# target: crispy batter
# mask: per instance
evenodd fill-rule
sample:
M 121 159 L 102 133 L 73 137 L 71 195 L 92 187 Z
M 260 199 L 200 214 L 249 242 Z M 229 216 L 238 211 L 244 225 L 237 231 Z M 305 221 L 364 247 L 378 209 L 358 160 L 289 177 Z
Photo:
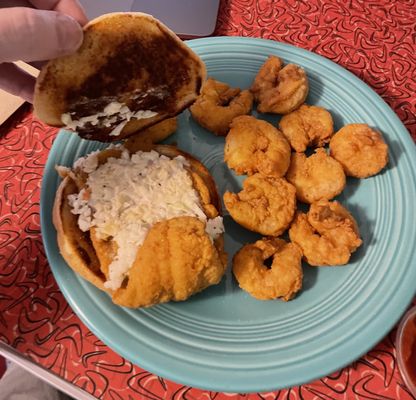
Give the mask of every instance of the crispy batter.
M 202 207 L 203 207 L 205 215 L 210 219 L 217 217 L 219 214 L 218 209 L 212 203 L 211 195 L 208 187 L 200 175 L 188 169 L 188 173 L 190 174 L 193 181 L 193 185 L 198 193 Z
M 338 265 L 344 265 L 348 263 L 351 255 L 362 243 L 356 221 L 353 217 L 339 202 L 335 201 L 331 202 L 326 200 L 322 200 L 312 204 L 308 213 L 306 214 L 298 212 L 289 230 L 289 234 L 291 241 L 297 244 L 301 247 L 305 259 L 311 266 Z
M 263 173 L 263 175 L 280 177 L 284 176 L 289 166 L 291 153 L 290 146 L 286 139 L 281 132 L 268 122 L 257 119 L 251 116 L 241 116 L 234 119 L 231 124 L 231 128 L 226 138 L 224 153 L 224 159 L 229 167 L 235 171 L 238 175 L 245 174 L 251 175 L 257 172 Z
M 309 91 L 309 86 L 307 77 L 305 71 L 300 67 L 293 64 L 289 64 L 282 68 L 282 60 L 275 56 L 269 56 L 258 72 L 252 85 L 251 90 L 257 103 L 257 110 L 262 113 L 267 113 L 286 114 L 298 108 L 305 100 Z
M 249 90 L 242 90 L 238 88 L 231 88 L 226 84 L 210 78 L 203 84 L 200 95 L 190 109 L 192 116 L 200 125 L 217 135 L 223 136 L 227 135 L 232 120 L 238 116 L 248 114 L 251 112 L 253 101 L 253 96 Z
M 236 194 L 228 192 L 224 193 L 224 204 L 233 219 L 242 226 L 252 231 L 269 236 L 278 236 L 286 230 L 292 221 L 296 207 L 296 189 L 283 178 L 269 177 L 262 176 L 261 174 L 254 174 L 243 181 L 243 190 Z
M 173 117 L 165 120 L 157 124 L 138 132 L 135 134 L 127 138 L 124 143 L 124 147 L 125 147 L 132 153 L 136 152 L 140 150 L 145 151 L 149 151 L 152 147 L 152 145 L 158 143 L 162 141 L 171 135 L 176 131 L 177 127 L 177 118 Z
M 383 169 L 388 164 L 388 147 L 380 133 L 371 128 L 366 124 L 349 124 L 340 129 L 333 137 L 330 142 L 330 154 L 343 166 L 346 175 L 360 178 L 364 178 L 375 175 Z
M 143 245 L 138 251 L 134 264 L 121 288 L 115 292 L 106 289 L 104 284 L 108 278 L 109 266 L 117 253 L 117 245 L 111 237 L 99 238 L 94 227 L 87 232 L 82 232 L 77 223 L 78 217 L 73 213 L 68 201 L 68 195 L 77 193 L 82 189 L 86 190 L 86 173 L 79 167 L 71 170 L 61 168 L 60 172 L 64 178 L 59 187 L 55 200 L 53 212 L 53 222 L 56 228 L 59 247 L 63 257 L 71 268 L 100 289 L 110 292 L 113 301 L 120 305 L 131 307 L 149 306 L 159 301 L 182 300 L 212 284 L 218 283 L 225 272 L 227 263 L 222 234 L 212 242 L 205 230 L 205 223 L 194 217 L 182 217 L 160 222 L 150 229 Z M 219 215 L 220 205 L 214 182 L 205 167 L 194 158 L 172 146 L 160 145 L 153 147 L 160 153 L 172 158 L 182 154 L 189 161 L 188 170 L 208 218 L 213 218 Z M 109 157 L 120 157 L 122 150 L 113 148 L 103 150 L 97 154 L 99 164 L 103 164 Z M 154 283 L 158 276 L 164 281 L 158 285 Z M 141 271 L 149 272 L 149 277 L 140 274 Z M 159 264 L 163 271 L 156 270 Z M 160 292 L 151 293 L 151 290 L 160 290 Z M 166 286 L 167 278 L 171 286 Z M 143 261 L 147 266 L 140 266 Z
M 170 301 L 182 301 L 211 285 L 219 283 L 225 271 L 225 265 L 218 251 L 205 231 L 205 224 L 194 217 L 178 217 L 155 224 L 149 232 L 143 244 L 139 249 L 134 263 L 129 272 L 129 277 L 123 286 L 114 293 L 113 300 L 118 305 L 135 308 L 149 306 Z
M 246 244 L 236 253 L 233 259 L 233 273 L 238 282 L 240 287 L 254 297 L 260 300 L 270 300 L 280 298 L 285 301 L 291 300 L 302 287 L 303 273 L 301 264 L 302 254 L 299 248 L 296 244 L 288 243 L 281 239 L 274 238 L 272 239 L 263 239 L 258 241 L 253 244 Z M 274 258 L 270 269 L 263 262 L 269 258 Z
M 312 203 L 321 199 L 326 199 L 330 200 L 342 192 L 346 184 L 346 178 L 342 166 L 334 159 L 328 155 L 324 149 L 317 149 L 314 154 L 308 157 L 303 153 L 292 153 L 291 163 L 286 176 L 287 180 L 295 186 L 297 199 L 305 203 Z
M 290 143 L 293 149 L 298 152 L 304 152 L 308 146 L 315 147 L 322 147 L 329 142 L 331 137 L 333 134 L 333 120 L 331 115 L 325 108 L 303 104 L 300 108 L 282 117 L 279 123 L 280 130 L 281 130 Z

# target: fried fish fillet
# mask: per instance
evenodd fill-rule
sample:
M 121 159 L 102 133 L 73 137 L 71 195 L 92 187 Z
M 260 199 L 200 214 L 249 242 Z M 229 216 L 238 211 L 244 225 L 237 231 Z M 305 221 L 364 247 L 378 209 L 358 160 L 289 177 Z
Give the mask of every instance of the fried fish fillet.
M 179 156 L 186 157 L 187 163 L 186 172 L 190 177 L 208 223 L 195 216 L 179 216 L 156 222 L 149 230 L 141 246 L 136 249 L 132 264 L 120 287 L 113 289 L 106 285 L 111 276 L 111 264 L 117 256 L 117 244 L 112 237 L 105 238 L 97 234 L 97 230 L 93 227 L 85 231 L 81 229 L 68 197 L 86 188 L 85 172 L 76 166 L 72 169 L 61 169 L 61 174 L 64 178 L 58 189 L 53 210 L 53 222 L 56 228 L 59 248 L 64 259 L 73 270 L 100 289 L 108 292 L 116 304 L 132 308 L 145 307 L 168 301 L 181 301 L 211 285 L 219 283 L 225 272 L 227 262 L 221 232 L 213 238 L 208 232 L 207 227 L 209 221 L 218 217 L 221 210 L 215 183 L 207 170 L 199 161 L 172 146 L 161 145 L 153 147 L 158 153 L 170 158 Z M 122 157 L 122 151 L 118 147 L 101 151 L 97 156 L 97 165 L 104 165 L 108 159 Z
M 172 301 L 182 301 L 187 299 L 192 295 L 212 285 L 220 282 L 225 270 L 225 265 L 221 256 L 222 248 L 218 242 L 215 247 L 206 233 L 204 224 L 195 217 L 179 217 L 157 223 L 149 232 L 143 244 L 139 249 L 135 260 L 130 270 L 129 277 L 127 284 L 116 291 L 113 295 L 113 300 L 116 304 L 135 308 Z

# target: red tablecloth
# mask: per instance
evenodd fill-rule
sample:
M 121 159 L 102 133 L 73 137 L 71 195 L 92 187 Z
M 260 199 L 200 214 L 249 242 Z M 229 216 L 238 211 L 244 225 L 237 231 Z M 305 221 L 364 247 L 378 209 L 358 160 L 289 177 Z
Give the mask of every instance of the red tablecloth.
M 41 239 L 39 215 L 40 187 L 43 169 L 57 130 L 47 127 L 35 119 L 28 108 L 14 117 L 13 121 L 0 128 L 0 340 L 10 344 L 32 359 L 99 398 L 106 399 L 127 399 L 146 398 L 154 400 L 163 398 L 214 399 L 242 398 L 261 399 L 412 399 L 399 376 L 394 345 L 395 329 L 370 352 L 346 368 L 331 375 L 299 387 L 268 393 L 243 395 L 206 392 L 161 379 L 118 356 L 93 335 L 71 310 L 58 288 L 47 262 Z M 223 0 L 221 6 L 215 35 L 235 35 L 260 37 L 293 44 L 329 58 L 357 75 L 379 93 L 398 115 L 416 141 L 416 61 L 415 56 L 416 0 L 312 0 L 308 1 L 288 0 Z

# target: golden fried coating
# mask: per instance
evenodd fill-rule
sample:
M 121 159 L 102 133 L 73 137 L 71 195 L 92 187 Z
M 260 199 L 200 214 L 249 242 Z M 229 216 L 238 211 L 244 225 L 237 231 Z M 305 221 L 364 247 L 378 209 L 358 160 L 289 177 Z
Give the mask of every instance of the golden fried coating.
M 340 265 L 344 265 L 348 263 L 351 255 L 362 243 L 356 221 L 353 217 L 339 202 L 334 201 L 321 200 L 312 204 L 308 213 L 306 214 L 298 212 L 289 230 L 289 236 L 292 242 L 298 244 L 302 250 L 305 259 L 311 266 Z
M 136 152 L 140 150 L 147 151 L 151 149 L 153 144 L 159 143 L 174 133 L 177 129 L 177 118 L 173 117 L 165 120 L 157 124 L 136 133 L 125 140 L 124 145 L 131 153 Z
M 291 300 L 302 287 L 303 273 L 301 264 L 302 254 L 298 246 L 292 243 L 288 243 L 281 239 L 274 238 L 272 239 L 263 239 L 258 241 L 253 244 L 246 244 L 236 253 L 233 259 L 233 273 L 238 282 L 240 287 L 254 297 L 260 300 L 270 300 L 280 298 L 285 301 Z M 274 259 L 270 269 L 263 262 L 269 258 Z
M 281 132 L 268 122 L 257 119 L 251 116 L 239 116 L 234 119 L 231 124 L 231 128 L 226 138 L 224 152 L 224 159 L 229 168 L 233 169 L 238 175 L 245 174 L 251 175 L 258 172 L 264 175 L 280 177 L 284 176 L 289 166 L 290 162 L 291 150 L 288 142 Z
M 241 115 L 250 114 L 253 103 L 253 96 L 249 90 L 242 90 L 238 88 L 231 88 L 226 84 L 210 78 L 205 81 L 202 87 L 200 95 L 190 109 L 193 118 L 203 127 L 217 135 L 222 136 L 227 135 L 232 119 Z
M 138 247 L 133 243 L 133 262 L 120 288 L 108 288 L 106 283 L 111 277 L 111 265 L 119 254 L 119 243 L 113 237 L 97 233 L 96 225 L 88 226 L 88 230 L 83 229 L 68 197 L 84 191 L 81 200 L 87 200 L 91 194 L 87 185 L 88 167 L 104 164 L 109 159 L 122 157 L 124 148 L 107 148 L 95 154 L 93 163 L 76 163 L 73 168 L 59 167 L 58 170 L 63 180 L 59 186 L 52 211 L 54 225 L 57 231 L 57 239 L 60 251 L 64 259 L 73 270 L 100 289 L 109 293 L 116 304 L 128 307 L 144 307 L 171 300 L 177 301 L 182 300 L 211 285 L 219 282 L 225 271 L 227 262 L 222 233 L 212 240 L 212 232 L 218 232 L 219 226 L 214 225 L 208 226 L 209 222 L 219 215 L 220 202 L 213 179 L 206 168 L 198 161 L 188 154 L 172 146 L 158 145 L 152 147 L 160 154 L 170 158 L 182 156 L 187 160 L 187 170 L 191 178 L 208 222 L 195 217 L 184 217 L 170 218 L 154 224 L 147 233 L 143 243 Z
M 254 174 L 243 181 L 243 190 L 236 194 L 234 193 L 226 192 L 223 197 L 225 206 L 233 219 L 239 224 L 252 231 L 268 236 L 278 236 L 286 230 L 292 221 L 296 207 L 296 189 L 283 178 L 271 177 L 266 177 L 259 174 Z
M 212 204 L 215 200 L 211 198 L 212 196 L 208 186 L 206 182 L 199 174 L 192 171 L 192 170 L 188 169 L 188 171 L 191 176 L 193 183 L 194 188 L 196 189 L 199 195 L 201 201 L 201 205 L 203 208 L 206 216 L 211 219 L 217 217 L 219 214 L 218 210 L 214 204 Z
M 170 301 L 182 301 L 211 285 L 219 283 L 225 271 L 226 264 L 217 248 L 211 241 L 205 230 L 205 224 L 201 221 L 194 217 L 177 217 L 157 223 L 149 231 L 143 244 L 138 250 L 136 259 L 129 272 L 128 281 L 112 295 L 114 303 L 124 306 L 133 308 L 149 306 Z
M 330 200 L 342 192 L 346 184 L 346 178 L 342 166 L 334 159 L 328 155 L 324 149 L 317 149 L 314 154 L 308 157 L 303 153 L 292 153 L 291 163 L 285 178 L 296 187 L 296 193 L 298 200 L 307 203 L 312 203 L 321 199 L 325 199 Z
M 257 103 L 257 110 L 262 113 L 267 113 L 286 114 L 298 108 L 305 100 L 309 91 L 309 83 L 305 71 L 300 67 L 293 64 L 289 64 L 282 68 L 282 60 L 275 56 L 269 56 L 258 72 L 252 85 L 251 90 Z
M 322 147 L 329 142 L 331 137 L 333 134 L 333 120 L 331 115 L 325 108 L 303 104 L 296 110 L 282 117 L 278 126 L 290 143 L 293 149 L 297 152 L 305 152 L 308 146 L 315 147 Z
M 346 175 L 360 178 L 364 178 L 375 175 L 383 169 L 388 164 L 388 147 L 380 133 L 372 129 L 366 124 L 349 124 L 340 129 L 333 137 L 330 142 L 330 154 L 343 166 Z

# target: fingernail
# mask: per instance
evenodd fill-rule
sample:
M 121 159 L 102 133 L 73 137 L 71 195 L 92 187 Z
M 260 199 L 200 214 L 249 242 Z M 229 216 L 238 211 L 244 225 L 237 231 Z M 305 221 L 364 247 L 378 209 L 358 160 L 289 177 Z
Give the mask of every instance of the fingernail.
M 57 13 L 57 28 L 58 44 L 61 46 L 62 54 L 69 54 L 75 52 L 80 46 L 83 40 L 83 31 L 81 27 L 77 21 L 71 17 L 63 14 Z

